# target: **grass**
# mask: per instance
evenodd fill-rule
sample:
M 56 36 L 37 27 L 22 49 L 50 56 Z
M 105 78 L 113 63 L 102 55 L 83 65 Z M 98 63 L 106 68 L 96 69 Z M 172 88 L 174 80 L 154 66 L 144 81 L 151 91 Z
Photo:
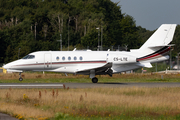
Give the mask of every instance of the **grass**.
M 0 74 L 0 83 L 68 83 L 72 82 L 77 83 L 91 83 L 91 78 L 90 80 L 89 76 L 81 75 L 76 75 L 68 74 L 68 76 L 65 76 L 65 74 L 55 73 L 48 73 L 44 74 L 40 73 L 22 73 L 22 76 L 24 80 L 21 82 L 17 79 L 19 79 L 19 75 L 18 73 L 15 73 L 11 74 Z M 100 80 L 98 81 L 102 83 L 105 82 L 113 82 L 117 83 L 134 82 L 180 82 L 180 74 L 154 74 L 148 73 L 144 74 L 138 73 L 140 74 L 114 74 L 113 77 L 109 77 L 108 75 L 99 75 L 95 76 Z M 162 78 L 163 76 L 163 80 Z
M 67 119 L 67 120 L 74 119 L 133 119 L 139 120 L 137 119 L 175 119 L 180 118 L 180 93 L 179 95 L 180 88 L 146 88 L 130 87 L 128 88 L 112 88 L 108 89 L 104 88 L 77 89 L 15 89 L 0 89 L 0 111 L 11 114 L 13 116 L 19 119 L 48 119 L 52 120 Z
M 11 115 L 19 119 L 25 119 L 56 120 L 63 119 L 70 120 L 74 119 L 81 120 L 88 119 L 86 120 L 113 119 L 117 120 L 121 119 L 132 120 L 130 119 L 139 120 L 144 119 L 148 120 L 155 119 L 167 119 L 169 120 L 180 119 L 180 93 L 179 95 L 180 87 L 174 88 L 146 88 L 130 87 L 126 88 L 99 88 L 77 89 L 10 89 L 0 89 L 0 111 Z M 56 73 L 48 73 L 44 74 L 40 73 L 23 73 L 22 76 L 25 80 L 21 82 L 18 79 L 19 75 L 15 73 L 13 74 L 0 74 L 0 83 L 57 83 L 59 82 L 64 83 L 70 82 L 81 83 L 90 83 L 91 81 L 88 76 L 80 75 L 73 75 L 71 74 L 67 76 L 63 74 Z M 180 74 L 115 74 L 113 77 L 105 76 L 96 76 L 99 78 L 99 82 L 125 83 L 130 82 L 180 82 Z M 161 77 L 163 76 L 163 80 Z

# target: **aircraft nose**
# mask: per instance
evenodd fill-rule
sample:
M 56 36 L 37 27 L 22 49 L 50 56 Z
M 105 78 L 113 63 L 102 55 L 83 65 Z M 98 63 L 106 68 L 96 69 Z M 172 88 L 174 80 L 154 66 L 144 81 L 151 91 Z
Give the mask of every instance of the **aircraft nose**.
M 7 64 L 3 66 L 4 69 L 8 69 L 9 67 L 9 65 Z

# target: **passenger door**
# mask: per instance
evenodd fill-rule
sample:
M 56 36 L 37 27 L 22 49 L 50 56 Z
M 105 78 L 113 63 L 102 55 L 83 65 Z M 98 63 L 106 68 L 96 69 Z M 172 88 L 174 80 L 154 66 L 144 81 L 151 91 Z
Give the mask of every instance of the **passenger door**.
M 44 68 L 47 69 L 51 69 L 52 67 L 52 62 L 51 53 L 45 53 L 44 56 Z

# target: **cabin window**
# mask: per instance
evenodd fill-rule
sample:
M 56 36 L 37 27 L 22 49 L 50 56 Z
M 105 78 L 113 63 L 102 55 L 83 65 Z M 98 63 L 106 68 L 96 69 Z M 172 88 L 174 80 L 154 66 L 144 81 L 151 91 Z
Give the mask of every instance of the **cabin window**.
M 65 60 L 65 57 L 63 55 L 62 60 Z
M 56 60 L 59 61 L 59 57 L 57 55 Z
M 71 60 L 71 57 L 68 57 L 68 60 Z
M 79 59 L 82 60 L 83 60 L 82 56 L 81 55 Z
M 77 57 L 74 57 L 74 60 L 77 60 Z

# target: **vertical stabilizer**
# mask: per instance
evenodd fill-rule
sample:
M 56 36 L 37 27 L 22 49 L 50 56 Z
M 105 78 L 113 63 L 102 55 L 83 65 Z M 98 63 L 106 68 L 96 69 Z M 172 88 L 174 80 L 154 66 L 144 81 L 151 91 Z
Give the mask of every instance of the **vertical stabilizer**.
M 171 47 L 171 45 L 167 45 L 173 40 L 173 37 L 175 32 L 176 24 L 162 24 L 151 37 L 142 45 L 140 49 L 133 51 L 136 52 L 138 55 L 137 61 L 142 62 L 155 62 L 169 59 L 168 53 Z
M 147 55 L 152 54 L 166 47 L 168 47 L 168 45 L 173 39 L 174 34 L 175 32 L 176 24 L 162 24 L 154 33 L 140 48 L 141 49 L 133 50 L 130 51 L 134 52 L 138 54 L 138 57 L 142 57 Z
M 144 43 L 140 49 L 141 50 L 142 50 L 152 47 L 163 46 L 167 45 L 172 41 L 174 34 L 176 26 L 176 24 L 165 24 L 161 25 L 151 37 Z

